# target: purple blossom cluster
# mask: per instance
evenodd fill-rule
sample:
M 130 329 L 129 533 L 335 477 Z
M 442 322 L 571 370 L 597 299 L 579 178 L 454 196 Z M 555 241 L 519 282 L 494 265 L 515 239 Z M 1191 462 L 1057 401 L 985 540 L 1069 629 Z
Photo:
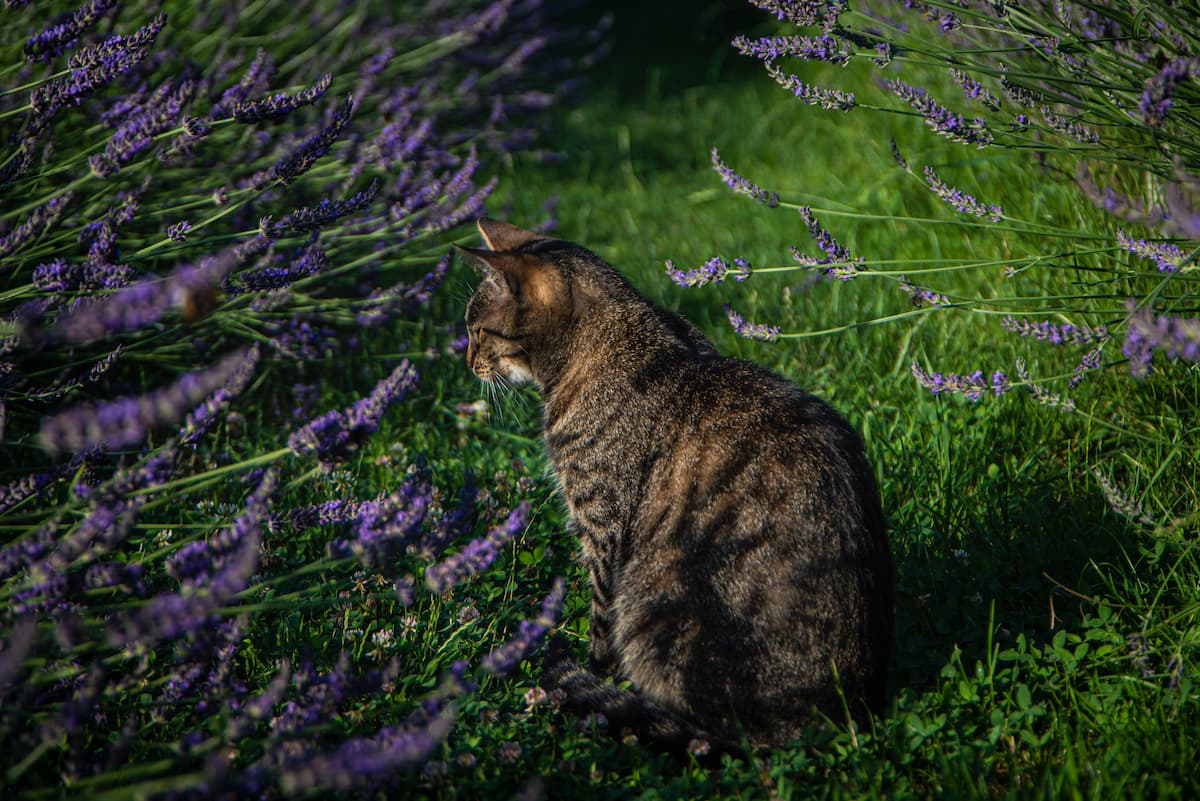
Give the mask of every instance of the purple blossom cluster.
M 816 105 L 828 110 L 837 110 L 848 111 L 856 105 L 856 98 L 853 92 L 846 92 L 839 90 L 821 88 L 805 82 L 796 75 L 785 72 L 774 64 L 767 64 L 767 71 L 777 83 L 796 97 L 809 105 Z
M 324 96 L 332 82 L 332 74 L 326 73 L 313 86 L 291 95 L 280 93 L 256 100 L 241 100 L 233 102 L 229 113 L 236 121 L 246 123 L 267 120 L 276 121 L 286 116 L 298 108 L 312 104 Z M 222 118 L 214 116 L 214 120 Z
M 1183 56 L 1170 61 L 1146 81 L 1139 107 L 1142 122 L 1153 128 L 1160 128 L 1165 124 L 1167 115 L 1174 102 L 1179 83 L 1200 76 L 1200 57 L 1190 56 Z
M 483 658 L 483 667 L 490 673 L 497 675 L 505 675 L 514 668 L 540 645 L 561 614 L 565 590 L 565 581 L 559 576 L 551 591 L 543 600 L 540 613 L 536 618 L 521 621 L 515 636 L 507 642 L 491 651 Z
M 1179 247 L 1173 244 L 1164 242 L 1151 242 L 1145 239 L 1134 239 L 1121 229 L 1117 229 L 1117 239 L 1119 244 L 1129 252 L 1146 259 L 1154 261 L 1160 273 L 1173 273 L 1178 271 L 1185 256 Z
M 669 259 L 665 262 L 667 274 L 675 284 L 686 287 L 694 287 L 723 282 L 728 276 L 732 276 L 736 281 L 741 282 L 750 276 L 753 266 L 746 260 L 739 257 L 735 258 L 732 264 L 721 257 L 712 257 L 700 267 L 682 271 Z
M 27 61 L 48 61 L 59 56 L 75 43 L 81 35 L 114 7 L 116 0 L 90 0 L 76 10 L 61 15 L 48 27 L 27 39 L 25 46 L 25 57 Z
M 379 382 L 369 395 L 344 410 L 333 410 L 314 419 L 295 431 L 288 440 L 289 447 L 298 455 L 315 454 L 325 465 L 330 465 L 356 448 L 369 434 L 374 432 L 388 406 L 405 397 L 417 383 L 418 373 L 408 360 L 403 360 L 390 375 Z
M 727 303 L 723 306 L 727 317 L 737 334 L 747 338 L 765 341 L 776 341 L 782 331 L 778 326 L 760 323 L 754 323 L 747 320 Z
M 774 15 L 779 22 L 785 20 L 799 26 L 820 26 L 827 31 L 832 30 L 847 6 L 846 0 L 750 0 L 751 4 Z
M 1136 309 L 1131 303 L 1123 349 L 1124 355 L 1128 358 L 1131 373 L 1136 377 L 1143 378 L 1149 374 L 1154 352 L 1161 349 L 1168 360 L 1180 360 L 1193 363 L 1200 363 L 1200 318 L 1191 318 L 1174 315 L 1157 315 L 1148 305 Z
M 923 171 L 926 183 L 932 191 L 954 208 L 962 213 L 996 222 L 1002 221 L 1004 217 L 1004 210 L 996 204 L 984 204 L 972 196 L 943 182 L 932 167 L 927 165 Z
M 731 168 L 722 160 L 718 149 L 714 147 L 711 151 L 711 160 L 714 168 L 719 174 L 726 185 L 738 193 L 746 195 L 771 208 L 777 207 L 779 203 L 778 193 L 766 190 L 754 184 Z
M 1002 371 L 995 371 L 989 380 L 980 369 L 970 374 L 959 374 L 927 371 L 917 361 L 913 361 L 910 366 L 911 373 L 920 385 L 936 395 L 945 393 L 959 394 L 973 401 L 977 401 L 990 389 L 997 397 L 1009 392 L 1010 384 L 1008 377 Z
M 898 286 L 912 298 L 913 304 L 918 306 L 926 304 L 939 307 L 952 305 L 950 300 L 946 295 L 910 282 L 905 276 L 898 276 Z
M 898 79 L 884 81 L 885 86 L 899 97 L 907 102 L 923 116 L 926 124 L 940 135 L 964 144 L 972 144 L 982 149 L 992 143 L 993 137 L 984 118 L 977 117 L 969 121 L 962 115 L 951 111 L 932 98 L 924 88 L 911 86 Z
M 754 38 L 739 35 L 733 39 L 732 43 L 739 53 L 769 62 L 785 57 L 794 57 L 807 60 L 828 62 L 844 66 L 849 62 L 854 53 L 851 43 L 845 39 L 829 34 L 824 34 L 816 37 L 795 35 Z
M 857 274 L 859 265 L 865 260 L 861 257 L 853 257 L 849 250 L 837 240 L 824 228 L 808 206 L 800 206 L 798 211 L 808 230 L 811 237 L 826 256 L 819 259 L 804 254 L 796 247 L 791 248 L 793 257 L 803 265 L 813 267 L 825 267 L 828 274 L 842 280 L 850 280 Z
M 1001 100 L 979 82 L 973 79 L 967 73 L 951 67 L 950 74 L 963 89 L 965 95 L 969 98 L 979 100 L 988 110 L 997 111 L 1001 108 Z
M 109 449 L 125 447 L 139 443 L 155 428 L 183 417 L 188 409 L 229 383 L 253 357 L 248 349 L 229 354 L 210 367 L 186 373 L 167 387 L 139 396 L 129 396 L 98 403 L 84 403 L 43 420 L 39 432 L 40 443 L 48 452 L 76 452 L 97 446 Z
M 1015 317 L 1010 315 L 1005 317 L 1000 321 L 1003 328 L 1024 337 L 1032 337 L 1052 345 L 1085 345 L 1106 341 L 1109 335 L 1107 327 L 1103 325 L 1092 327 L 1085 324 L 1055 323 L 1048 321 L 1033 321 L 1026 317 Z
M 457 553 L 427 568 L 425 574 L 425 580 L 429 589 L 435 592 L 442 592 L 491 565 L 498 556 L 502 547 L 527 526 L 531 508 L 529 502 L 523 502 L 514 508 L 503 523 L 490 529 L 484 536 L 474 539 Z

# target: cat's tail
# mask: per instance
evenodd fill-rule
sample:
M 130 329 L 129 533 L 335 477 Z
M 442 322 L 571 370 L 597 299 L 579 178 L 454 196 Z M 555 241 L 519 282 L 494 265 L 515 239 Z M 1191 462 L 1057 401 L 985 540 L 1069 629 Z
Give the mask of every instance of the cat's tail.
M 715 761 L 724 753 L 743 759 L 747 758 L 745 747 L 730 738 L 702 730 L 681 716 L 659 705 L 642 695 L 618 687 L 577 664 L 571 655 L 569 645 L 565 637 L 557 635 L 548 643 L 540 684 L 548 693 L 560 688 L 565 695 L 561 705 L 578 715 L 601 714 L 607 721 L 608 731 L 616 735 L 628 728 L 640 741 L 654 747 L 680 755 L 690 753 L 702 761 Z

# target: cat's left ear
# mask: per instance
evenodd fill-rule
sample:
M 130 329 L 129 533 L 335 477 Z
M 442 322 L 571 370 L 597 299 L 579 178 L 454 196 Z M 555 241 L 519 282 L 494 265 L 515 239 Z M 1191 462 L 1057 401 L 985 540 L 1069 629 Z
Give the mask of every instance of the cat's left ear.
M 488 248 L 493 251 L 509 251 L 531 242 L 548 238 L 543 235 L 519 227 L 509 223 L 480 217 L 477 221 L 477 226 Z
M 469 262 L 482 279 L 495 281 L 516 297 L 529 299 L 544 304 L 551 304 L 561 292 L 561 279 L 557 278 L 556 272 L 545 262 L 528 254 L 502 252 L 464 247 L 455 245 L 455 249 Z

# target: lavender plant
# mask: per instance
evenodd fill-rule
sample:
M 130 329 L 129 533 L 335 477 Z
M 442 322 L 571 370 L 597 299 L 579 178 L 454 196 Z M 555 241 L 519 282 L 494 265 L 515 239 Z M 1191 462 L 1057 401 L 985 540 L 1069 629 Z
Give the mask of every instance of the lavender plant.
M 441 484 L 457 479 L 423 465 L 374 497 L 344 480 L 383 421 L 421 390 L 419 366 L 369 344 L 376 331 L 390 353 L 430 349 L 422 314 L 447 273 L 447 247 L 460 223 L 478 215 L 496 183 L 486 175 L 506 152 L 537 147 L 530 114 L 566 98 L 567 77 L 599 55 L 602 26 L 580 37 L 542 2 L 350 4 L 268 2 L 240 5 L 93 1 L 53 14 L 41 4 L 10 3 L 0 17 L 0 133 L 0 597 L 0 732 L 6 785 L 126 797 L 230 797 L 386 787 L 441 745 L 474 678 L 511 669 L 535 648 L 561 607 L 561 584 L 511 641 L 496 630 L 456 660 L 403 665 L 379 629 L 371 655 L 351 643 L 332 650 L 319 638 L 272 651 L 265 644 L 291 612 L 349 616 L 347 597 L 399 613 L 450 594 L 469 574 L 430 567 L 430 594 L 413 577 L 489 520 L 511 537 L 526 525 L 529 505 L 476 509 L 473 492 L 443 511 Z M 318 412 L 312 389 L 350 359 L 363 369 L 334 378 Z M 333 402 L 334 394 L 384 375 L 356 402 Z M 324 553 L 305 553 L 287 537 L 326 542 Z

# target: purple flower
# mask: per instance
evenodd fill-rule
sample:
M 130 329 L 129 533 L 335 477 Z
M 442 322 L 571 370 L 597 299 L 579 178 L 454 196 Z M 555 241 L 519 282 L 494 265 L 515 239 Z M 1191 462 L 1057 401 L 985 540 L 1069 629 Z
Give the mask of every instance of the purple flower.
M 1110 187 L 1100 187 L 1094 180 L 1085 162 L 1081 161 L 1077 171 L 1077 182 L 1084 193 L 1096 206 L 1128 221 L 1152 225 L 1164 222 L 1169 217 L 1160 210 L 1153 210 L 1147 207 L 1145 203 L 1119 194 Z
M 48 61 L 64 52 L 85 31 L 92 26 L 115 5 L 116 0 L 91 0 L 74 11 L 62 15 L 50 26 L 27 40 L 25 47 L 25 57 L 27 61 Z
M 269 502 L 277 483 L 277 473 L 273 468 L 265 474 L 260 484 L 247 500 L 245 510 L 226 531 L 212 541 L 197 543 L 210 552 L 203 568 L 193 567 L 183 591 L 162 593 L 118 619 L 109 629 L 109 643 L 119 648 L 134 642 L 148 645 L 175 638 L 200 627 L 221 607 L 233 601 L 237 594 L 244 590 L 257 567 L 262 534 L 261 527 L 268 518 Z
M 31 241 L 43 235 L 57 224 L 74 198 L 74 192 L 66 192 L 52 198 L 32 211 L 24 221 L 15 226 L 0 238 L 0 258 L 6 257 L 16 252 Z
M 1025 317 L 1006 316 L 1001 321 L 1002 327 L 1021 336 L 1030 336 L 1053 345 L 1074 344 L 1079 345 L 1102 341 L 1108 338 L 1109 334 L 1106 326 L 1102 325 L 1093 328 L 1085 324 L 1078 325 L 1067 323 L 1052 323 L 1048 321 L 1034 322 Z
M 987 108 L 993 111 L 998 111 L 1001 106 L 1000 99 L 984 87 L 980 82 L 973 79 L 965 73 L 952 67 L 950 71 L 952 76 L 959 84 L 968 98 L 977 99 Z
M 183 266 L 165 278 L 149 278 L 105 296 L 95 298 L 61 315 L 46 336 L 51 340 L 81 343 L 103 338 L 111 334 L 134 329 L 157 322 L 172 307 L 185 308 L 195 296 L 208 292 L 246 258 L 267 245 L 270 240 L 261 236 L 256 236 L 213 256 L 204 257 L 197 263 Z
M 773 208 L 779 205 L 779 198 L 777 193 L 765 190 L 738 174 L 721 159 L 718 149 L 714 147 L 711 151 L 711 158 L 713 167 L 721 177 L 725 184 L 739 193 L 753 198 L 757 201 Z
M 777 326 L 750 322 L 737 312 L 728 303 L 723 306 L 727 316 L 736 333 L 748 338 L 766 341 L 777 341 L 781 329 Z
M 289 286 L 299 280 L 322 270 L 327 265 L 327 255 L 314 240 L 298 251 L 286 267 L 267 267 L 241 273 L 226 280 L 226 289 L 233 294 L 241 294 L 247 292 L 264 292 Z
M 360 400 L 345 410 L 334 410 L 316 418 L 293 433 L 289 439 L 289 446 L 298 456 L 314 452 L 322 463 L 328 464 L 350 452 L 377 428 L 383 413 L 390 404 L 403 398 L 416 385 L 419 375 L 407 360 L 403 360 L 388 377 L 379 382 L 368 397 Z
M 115 78 L 133 68 L 145 58 L 149 47 L 165 23 L 166 14 L 158 14 L 152 22 L 128 37 L 117 35 L 100 44 L 77 51 L 68 62 L 70 72 L 52 79 L 38 86 L 30 93 L 30 104 L 36 114 L 31 125 L 36 132 L 44 129 L 55 114 L 65 106 L 77 106 Z
M 671 260 L 666 260 L 666 272 L 673 282 L 681 286 L 690 287 L 702 286 L 706 284 L 723 282 L 728 275 L 733 275 L 735 279 L 740 282 L 745 280 L 750 274 L 752 268 L 749 262 L 740 258 L 736 258 L 733 265 L 721 257 L 714 257 L 705 262 L 701 267 L 685 271 L 677 268 Z
M 978 370 L 968 375 L 937 372 L 931 373 L 927 371 L 917 362 L 913 361 L 910 367 L 912 374 L 919 384 L 936 395 L 944 393 L 959 394 L 973 401 L 978 401 L 990 386 L 982 371 Z M 1002 372 L 995 372 L 992 377 L 990 388 L 998 396 L 1008 391 L 1009 385 L 1007 378 Z
M 1047 105 L 1040 105 L 1039 110 L 1043 118 L 1049 127 L 1059 133 L 1086 144 L 1100 144 L 1100 138 L 1095 132 L 1075 120 L 1055 112 Z
M 232 103 L 231 116 L 239 122 L 254 122 L 264 120 L 277 121 L 297 108 L 312 104 L 323 96 L 331 85 L 332 75 L 327 73 L 312 86 L 293 95 L 278 93 L 273 96 L 251 101 L 243 100 Z
M 996 204 L 983 204 L 972 196 L 942 182 L 932 167 L 927 165 L 924 169 L 925 180 L 930 188 L 940 197 L 958 211 L 981 218 L 986 218 L 993 222 L 1000 222 L 1004 216 L 1004 210 Z
M 826 272 L 842 280 L 851 280 L 857 273 L 857 265 L 864 261 L 863 257 L 854 258 L 848 249 L 835 239 L 819 222 L 809 206 L 802 206 L 797 210 L 808 229 L 809 233 L 820 249 L 827 254 L 825 258 L 819 259 L 802 254 L 796 247 L 792 248 L 793 257 L 802 264 L 809 266 L 827 266 Z
M 769 75 L 782 87 L 807 104 L 816 105 L 828 110 L 837 110 L 848 111 L 856 105 L 856 98 L 853 92 L 846 92 L 839 90 L 823 89 L 804 82 L 796 75 L 785 72 L 774 64 L 768 64 L 766 68 Z
M 845 66 L 854 54 L 852 46 L 847 40 L 828 34 L 814 37 L 793 35 L 787 36 L 764 37 L 756 39 L 744 36 L 736 36 L 732 41 L 732 45 L 742 54 L 770 62 L 782 57 L 795 57 L 806 60 L 824 61 Z
M 168 226 L 166 230 L 168 238 L 174 241 L 181 242 L 186 241 L 186 237 L 187 233 L 192 227 L 191 223 L 186 220 L 181 220 Z
M 1177 359 L 1193 363 L 1200 363 L 1200 318 L 1188 318 L 1172 315 L 1155 315 L 1151 308 L 1133 309 L 1131 301 L 1131 311 L 1127 324 L 1126 338 L 1123 345 L 1123 352 L 1129 359 L 1131 373 L 1139 379 L 1149 374 L 1154 350 L 1162 350 L 1168 359 Z
M 369 327 L 379 324 L 397 315 L 407 315 L 426 304 L 443 282 L 448 272 L 451 257 L 447 252 L 431 271 L 415 282 L 409 283 L 401 282 L 389 288 L 373 290 L 367 298 L 363 310 L 355 317 L 359 325 Z
M 252 94 L 263 94 L 275 70 L 275 66 L 272 56 L 264 48 L 258 48 L 255 58 L 238 83 L 224 91 L 210 112 L 213 119 L 224 119 L 232 116 L 230 109 L 233 105 L 246 101 Z
M 491 529 L 487 534 L 472 541 L 459 552 L 427 568 L 425 574 L 426 585 L 434 592 L 442 592 L 468 577 L 486 568 L 497 558 L 500 549 L 519 531 L 523 530 L 528 522 L 531 506 L 528 501 L 523 501 L 509 515 L 505 522 Z
M 919 306 L 925 303 L 935 306 L 948 306 L 952 304 L 947 296 L 924 287 L 909 282 L 905 276 L 901 275 L 898 279 L 899 287 L 909 294 L 915 305 Z
M 210 429 L 220 414 L 227 410 L 230 404 L 249 384 L 255 373 L 260 357 L 259 345 L 250 348 L 223 385 L 188 413 L 179 432 L 181 445 L 194 447 L 200 438 Z
M 63 451 L 77 452 L 87 448 L 99 446 L 109 449 L 131 446 L 144 439 L 154 427 L 180 419 L 188 409 L 228 382 L 250 356 L 250 351 L 244 350 L 228 355 L 212 367 L 187 373 L 165 388 L 153 391 L 141 396 L 129 396 L 106 402 L 81 404 L 69 410 L 43 419 L 38 437 L 44 449 L 52 453 Z
M 99 177 L 106 178 L 114 175 L 153 142 L 154 137 L 176 126 L 194 91 L 194 82 L 186 80 L 173 88 L 170 80 L 162 83 L 145 102 L 130 110 L 101 152 L 88 157 L 89 168 Z
M 1098 345 L 1087 352 L 1073 370 L 1071 378 L 1069 382 L 1069 387 L 1074 388 L 1078 386 L 1084 379 L 1087 373 L 1100 367 L 1101 349 Z
M 350 119 L 353 106 L 353 98 L 348 96 L 341 106 L 335 111 L 329 124 L 315 133 L 277 162 L 271 170 L 272 177 L 284 184 L 289 184 L 298 178 L 331 149 Z
M 359 192 L 345 200 L 332 201 L 325 198 L 315 206 L 301 208 L 292 212 L 279 223 L 273 223 L 270 227 L 270 236 L 281 237 L 291 232 L 301 232 L 314 231 L 327 226 L 347 215 L 366 208 L 377 195 L 381 186 L 380 180 L 377 178 L 372 180 L 368 188 Z
M 906 101 L 924 117 L 926 124 L 939 134 L 957 142 L 975 145 L 979 148 L 984 148 L 992 142 L 993 138 L 983 118 L 976 118 L 969 122 L 961 115 L 950 111 L 930 97 L 925 89 L 911 86 L 897 79 L 885 81 L 884 85 L 900 98 Z
M 844 0 L 750 0 L 751 4 L 775 15 L 777 20 L 782 21 L 786 20 L 798 26 L 820 25 L 826 30 L 831 30 L 837 23 L 838 18 L 845 9 L 847 4 Z
M 1174 97 L 1179 83 L 1200 75 L 1200 58 L 1184 56 L 1174 59 L 1165 65 L 1153 76 L 1146 81 L 1139 108 L 1143 122 L 1153 128 L 1161 128 L 1165 123 L 1167 114 L 1174 102 Z
M 400 488 L 380 500 L 365 502 L 359 505 L 355 535 L 350 541 L 340 540 L 330 544 L 334 555 L 352 554 L 369 567 L 386 566 L 400 549 L 414 539 L 425 519 L 432 501 L 432 489 L 427 472 L 419 471 L 407 478 Z
M 1173 273 L 1178 271 L 1184 255 L 1178 246 L 1169 243 L 1157 242 L 1149 242 L 1145 239 L 1134 240 L 1124 231 L 1118 228 L 1117 235 L 1118 242 L 1130 253 L 1155 262 L 1160 273 Z
M 485 670 L 496 675 L 505 675 L 537 648 L 560 616 L 565 592 L 565 581 L 560 577 L 555 580 L 552 591 L 543 599 L 540 614 L 534 619 L 521 621 L 516 635 L 506 643 L 491 650 L 484 658 L 482 663 Z
M 361 502 L 348 499 L 336 499 L 295 509 L 278 519 L 285 520 L 295 529 L 300 530 L 317 526 L 338 524 L 358 520 L 365 502 Z
M 346 790 L 382 775 L 386 775 L 421 764 L 445 738 L 452 727 L 455 714 L 454 706 L 441 699 L 419 707 L 403 724 L 383 728 L 370 737 L 360 737 L 347 740 L 331 752 L 291 760 L 284 767 L 278 782 L 284 796 L 291 797 L 315 790 Z

